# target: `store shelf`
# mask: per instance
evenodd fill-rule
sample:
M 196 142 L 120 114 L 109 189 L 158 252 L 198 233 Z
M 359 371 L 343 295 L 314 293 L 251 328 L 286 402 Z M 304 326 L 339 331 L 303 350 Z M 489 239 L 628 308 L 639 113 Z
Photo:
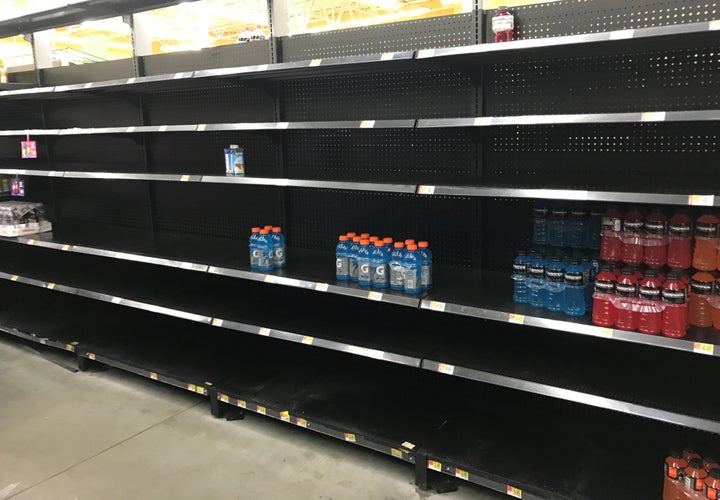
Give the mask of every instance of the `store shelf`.
M 717 32 L 720 28 L 720 19 L 712 21 L 662 26 L 635 29 L 631 29 L 545 38 L 526 39 L 502 43 L 489 43 L 466 46 L 418 50 L 416 57 L 420 60 L 436 60 L 440 62 L 460 62 L 464 64 L 501 62 L 506 63 L 532 57 L 560 57 L 566 54 L 598 55 L 650 49 L 657 50 L 664 48 L 674 49 L 681 45 L 704 43 L 718 40 Z

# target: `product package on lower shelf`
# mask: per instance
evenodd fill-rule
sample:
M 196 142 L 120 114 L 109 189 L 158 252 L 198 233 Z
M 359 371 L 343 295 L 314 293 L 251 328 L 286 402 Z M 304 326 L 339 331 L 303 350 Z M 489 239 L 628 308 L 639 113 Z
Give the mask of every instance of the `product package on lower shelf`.
M 7 237 L 14 237 L 47 232 L 52 230 L 52 224 L 46 218 L 44 207 L 42 203 L 25 202 L 15 201 L 0 202 L 0 236 Z

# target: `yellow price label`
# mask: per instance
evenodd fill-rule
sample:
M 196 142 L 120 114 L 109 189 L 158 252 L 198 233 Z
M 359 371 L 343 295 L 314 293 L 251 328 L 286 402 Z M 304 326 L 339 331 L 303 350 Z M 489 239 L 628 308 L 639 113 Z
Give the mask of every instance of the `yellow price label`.
M 62 250 L 64 251 L 68 251 L 70 249 L 70 245 L 66 244 L 62 246 Z
M 95 360 L 96 358 L 95 354 L 93 353 L 88 353 L 87 357 L 91 360 Z
M 403 452 L 400 450 L 395 448 L 391 448 L 391 452 L 392 456 L 399 458 L 403 458 Z
M 299 426 L 307 428 L 308 427 L 308 423 L 306 419 L 302 418 L 297 418 L 296 420 L 296 424 Z
M 159 132 L 163 132 L 167 131 L 168 127 L 168 125 L 161 125 L 159 128 Z
M 315 290 L 318 291 L 326 292 L 329 288 L 329 284 L 325 283 L 316 283 L 315 286 Z
M 368 297 L 366 297 L 370 300 L 378 301 L 382 301 L 383 294 L 379 292 L 375 292 L 373 291 L 368 293 Z
M 608 338 L 612 338 L 613 336 L 613 331 L 615 331 L 611 328 L 599 328 L 599 334 L 604 337 Z
M 442 471 L 442 466 L 441 462 L 433 460 L 428 460 L 428 468 L 438 471 Z
M 187 390 L 194 392 L 195 392 L 196 388 L 196 385 L 194 384 L 187 384 Z
M 314 337 L 308 336 L 303 336 L 302 341 L 303 344 L 312 345 L 314 340 Z
M 150 378 L 157 381 L 158 380 L 158 376 L 157 373 L 153 372 L 150 372 Z
M 714 21 L 710 21 L 709 24 L 708 29 L 711 31 L 720 30 L 720 20 L 712 20 Z
M 714 355 L 714 345 L 705 343 L 698 342 L 694 342 L 693 347 L 693 352 L 703 354 Z
M 206 129 L 207 125 L 205 124 L 199 124 L 197 127 L 197 131 L 204 131 Z
M 187 175 L 182 175 L 180 180 L 182 181 L 180 182 L 185 182 L 189 181 L 190 177 L 190 175 L 189 175 L 185 174 Z
M 360 128 L 373 128 L 375 124 L 375 120 L 362 120 L 360 124 Z
M 55 288 L 56 284 L 51 282 L 52 283 L 48 283 L 47 286 L 48 289 L 53 290 Z
M 493 117 L 476 117 L 473 122 L 474 126 L 488 126 L 492 125 L 493 119 Z
M 229 396 L 224 394 L 220 394 L 220 400 L 225 403 L 229 403 Z
M 243 408 L 247 408 L 247 406 L 246 401 L 239 399 L 237 401 L 237 406 Z
M 222 327 L 223 323 L 223 320 L 218 318 L 213 318 L 211 324 L 214 326 L 218 327 Z
M 130 77 L 132 78 L 128 78 L 128 81 L 127 79 L 126 84 L 131 84 L 135 83 L 136 79 L 135 77 Z
M 118 304 L 120 303 L 122 299 L 118 297 L 113 297 L 112 296 L 111 301 L 114 304 Z
M 688 195 L 688 205 L 695 206 L 714 206 L 714 195 Z
M 522 490 L 516 487 L 510 486 L 512 485 L 507 485 L 507 487 L 506 491 L 507 495 L 517 498 L 522 498 Z
M 265 415 L 266 415 L 267 409 L 266 411 L 266 407 L 259 405 L 256 406 L 257 413 L 259 413 Z
M 48 339 L 46 338 L 40 338 L 39 341 L 42 344 L 46 344 Z
M 19 276 L 17 275 L 12 275 L 11 277 L 11 281 L 17 281 L 19 278 Z
M 402 443 L 402 446 L 407 449 L 412 450 L 416 447 L 415 446 L 413 443 L 407 441 Z
M 345 433 L 344 435 L 345 441 L 352 442 L 356 442 L 356 438 L 355 434 L 351 433 Z
M 524 315 L 516 314 L 509 314 L 508 322 L 518 324 L 524 324 L 525 320 L 525 316 Z
M 28 239 L 30 240 L 27 240 L 27 244 L 30 245 L 34 245 L 36 240 L 32 239 Z
M 435 188 L 435 186 L 427 185 L 419 185 L 417 190 L 417 194 L 421 194 L 430 195 L 434 194 Z
M 658 111 L 660 112 L 643 112 L 641 115 L 641 121 L 646 122 L 664 121 L 666 117 L 666 112 Z
M 288 411 L 284 411 L 280 413 L 280 417 L 282 421 L 289 422 L 290 422 L 290 416 Z
M 315 67 L 320 65 L 322 61 L 322 59 L 312 59 L 310 62 L 309 66 L 311 67 Z
M 260 327 L 262 328 L 259 328 L 258 334 L 264 336 L 269 336 L 271 331 L 271 329 L 264 327 Z
M 394 57 L 394 52 L 384 52 L 386 53 L 382 53 L 380 59 L 381 61 L 385 61 L 392 60 Z
M 442 302 L 433 301 L 429 302 L 428 309 L 441 312 L 444 312 L 446 307 L 446 303 Z
M 196 393 L 204 395 L 206 390 L 205 389 L 203 386 L 199 385 L 197 385 L 196 388 Z
M 439 363 L 438 366 L 437 370 L 439 373 L 443 373 L 451 375 L 454 373 L 454 365 L 449 364 Z
M 74 352 L 75 349 L 73 345 L 71 344 L 66 344 L 65 347 L 66 350 L 69 351 Z
M 455 477 L 465 480 L 469 480 L 469 476 L 468 472 L 458 468 L 456 468 L 455 471 Z

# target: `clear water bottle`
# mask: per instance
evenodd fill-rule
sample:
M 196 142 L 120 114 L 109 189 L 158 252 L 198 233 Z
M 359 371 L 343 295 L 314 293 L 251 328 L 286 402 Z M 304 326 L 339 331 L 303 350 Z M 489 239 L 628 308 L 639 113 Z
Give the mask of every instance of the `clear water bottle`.
M 563 311 L 565 306 L 565 291 L 566 287 L 564 279 L 565 264 L 561 260 L 560 256 L 555 256 L 546 267 L 545 272 L 546 277 L 545 292 L 543 299 L 545 307 L 550 311 L 559 312 Z
M 513 301 L 517 303 L 527 303 L 527 288 L 526 284 L 527 278 L 527 271 L 529 259 L 527 253 L 521 250 L 515 259 L 513 265 L 513 273 L 512 277 L 514 290 L 513 291 Z
M 260 227 L 253 227 L 251 231 L 251 235 L 249 239 L 249 243 L 250 265 L 251 269 L 258 269 L 259 261 L 258 239 L 261 231 Z
M 543 206 L 536 206 L 533 211 L 532 215 L 533 227 L 533 234 L 532 241 L 533 245 L 548 245 L 548 209 Z
M 403 278 L 403 265 L 402 261 L 404 256 L 404 243 L 400 242 L 395 242 L 394 247 L 389 256 L 390 286 L 391 290 L 404 291 Z
M 544 306 L 543 298 L 544 294 L 546 280 L 545 275 L 545 270 L 546 262 L 542 254 L 538 252 L 533 254 L 532 259 L 529 263 L 527 270 L 528 275 L 526 280 L 527 294 L 527 301 L 531 306 L 540 308 Z
M 424 290 L 430 290 L 432 286 L 432 253 L 429 248 L 427 241 L 418 241 L 418 250 L 421 256 L 421 288 Z
M 586 312 L 586 302 L 585 281 L 586 267 L 582 265 L 578 259 L 572 259 L 569 263 L 565 270 L 564 276 L 566 288 L 566 296 L 564 312 L 568 315 L 573 316 L 583 316 Z
M 349 256 L 350 248 L 348 244 L 348 238 L 346 234 L 339 237 L 339 242 L 336 247 L 336 280 L 346 281 L 350 280 L 350 271 Z
M 274 268 L 279 269 L 284 268 L 286 264 L 286 248 L 284 235 L 282 233 L 281 227 L 272 227 L 272 239 L 274 247 Z

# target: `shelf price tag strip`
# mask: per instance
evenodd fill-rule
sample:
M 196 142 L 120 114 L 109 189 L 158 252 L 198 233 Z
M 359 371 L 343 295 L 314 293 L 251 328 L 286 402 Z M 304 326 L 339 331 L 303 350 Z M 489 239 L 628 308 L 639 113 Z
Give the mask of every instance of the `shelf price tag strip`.
M 713 355 L 714 353 L 714 345 L 706 343 L 698 342 L 694 342 L 693 347 L 693 352 L 702 354 Z
M 514 487 L 510 485 L 507 485 L 506 491 L 507 495 L 517 498 L 522 498 L 522 491 L 520 488 Z
M 714 195 L 688 195 L 688 205 L 693 206 L 714 206 L 715 201 L 714 199 Z

